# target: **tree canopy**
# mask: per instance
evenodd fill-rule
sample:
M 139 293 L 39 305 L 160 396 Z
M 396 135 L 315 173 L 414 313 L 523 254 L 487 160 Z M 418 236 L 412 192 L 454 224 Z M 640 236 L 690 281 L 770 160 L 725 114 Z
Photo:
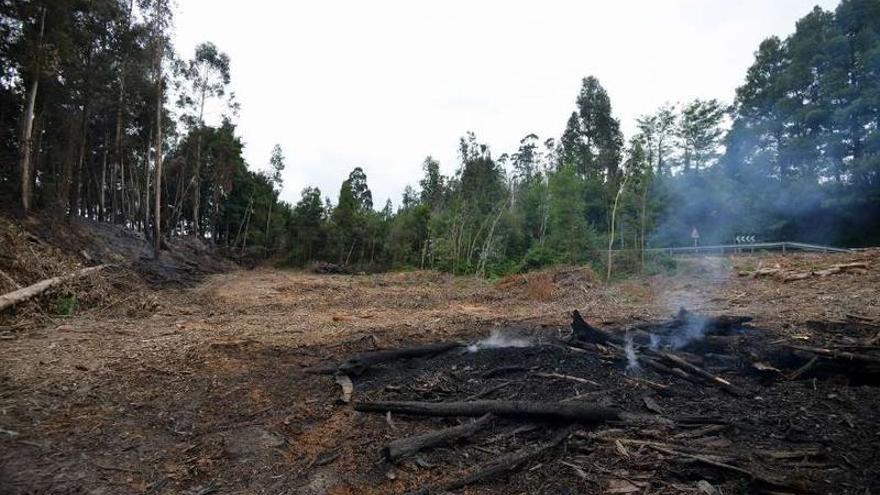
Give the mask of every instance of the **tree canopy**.
M 368 183 L 368 168 L 355 166 L 332 199 L 313 186 L 305 188 L 294 206 L 279 200 L 285 168 L 296 167 L 276 144 L 261 171 L 250 168 L 243 158 L 230 70 L 234 62 L 213 42 L 199 43 L 191 60 L 181 60 L 170 44 L 171 10 L 166 0 L 80 2 L 72 0 L 7 0 L 0 3 L 0 195 L 7 206 L 53 212 L 61 216 L 111 222 L 148 233 L 159 247 L 164 236 L 195 235 L 240 256 L 274 257 L 296 266 L 318 260 L 376 269 L 399 267 L 431 268 L 455 273 L 504 274 L 558 262 L 602 264 L 608 248 L 630 255 L 623 268 L 644 268 L 644 248 L 688 244 L 691 230 L 698 227 L 703 242 L 730 242 L 737 234 L 752 234 L 763 240 L 798 240 L 855 246 L 880 243 L 880 0 L 843 0 L 833 12 L 816 8 L 799 20 L 791 37 L 764 39 L 729 105 L 715 98 L 669 103 L 638 118 L 635 134 L 625 139 L 608 92 L 595 75 L 582 78 L 568 116 L 560 115 L 560 135 L 542 137 L 526 130 L 516 149 L 499 152 L 469 131 L 459 141 L 459 160 L 448 176 L 431 156 L 412 166 L 423 173 L 415 188 L 407 186 L 396 210 L 389 198 L 374 198 Z M 222 117 L 218 123 L 205 122 L 205 105 L 220 105 Z

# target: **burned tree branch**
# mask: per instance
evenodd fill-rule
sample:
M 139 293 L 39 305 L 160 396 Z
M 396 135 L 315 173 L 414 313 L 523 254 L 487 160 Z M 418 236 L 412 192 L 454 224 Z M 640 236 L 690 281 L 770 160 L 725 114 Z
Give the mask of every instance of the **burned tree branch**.
M 670 352 L 650 351 L 651 354 L 662 358 L 678 366 L 682 369 L 692 373 L 703 378 L 709 382 L 736 396 L 743 396 L 747 393 L 742 389 L 728 381 L 712 374 L 697 366 Z
M 651 358 L 645 356 L 639 356 L 638 361 L 650 367 L 656 371 L 678 377 L 691 382 L 698 383 L 698 380 L 680 368 L 671 368 Z
M 621 419 L 620 413 L 612 409 L 592 406 L 580 403 L 511 401 L 499 401 L 486 400 L 466 402 L 441 402 L 437 403 L 408 401 L 355 402 L 354 409 L 363 412 L 385 413 L 389 411 L 393 413 L 424 416 L 458 416 L 479 417 L 489 413 L 502 417 L 516 418 L 532 420 L 596 423 Z
M 572 321 L 571 326 L 575 339 L 583 342 L 587 342 L 595 344 L 603 344 L 614 343 L 620 345 L 624 344 L 623 339 L 619 338 L 592 326 L 584 320 L 578 310 L 572 311 Z
M 701 327 L 706 335 L 726 335 L 744 324 L 753 320 L 753 318 L 749 316 L 719 315 L 721 316 L 704 316 L 692 313 L 684 308 L 681 308 L 673 320 L 663 324 L 650 323 L 634 325 L 631 329 L 638 330 L 671 330 L 680 328 L 691 325 L 696 325 Z
M 805 352 L 824 357 L 839 360 L 869 363 L 880 364 L 880 357 L 865 354 L 848 352 L 822 348 L 794 345 L 786 345 L 787 348 L 797 351 Z
M 552 372 L 554 373 L 546 373 L 539 372 L 533 374 L 539 377 L 551 379 L 558 379 L 567 380 L 579 383 L 592 385 L 596 386 L 600 386 L 600 384 L 592 380 L 587 379 L 570 375 L 563 374 Z
M 414 454 L 422 450 L 440 445 L 447 444 L 457 440 L 470 437 L 488 425 L 492 419 L 492 414 L 485 414 L 478 419 L 461 425 L 414 436 L 394 440 L 382 449 L 380 453 L 381 457 L 389 461 L 394 462 L 400 459 Z
M 796 483 L 793 483 L 783 478 L 772 477 L 730 464 L 709 458 L 703 455 L 693 454 L 677 451 L 655 444 L 646 444 L 647 447 L 659 452 L 669 455 L 687 458 L 704 464 L 738 473 L 744 475 L 754 481 L 771 486 L 787 488 L 799 488 Z
M 437 486 L 426 487 L 409 493 L 406 495 L 428 495 L 432 493 L 441 493 L 465 487 L 513 470 L 524 463 L 538 457 L 549 450 L 559 445 L 572 434 L 574 428 L 570 426 L 560 431 L 548 442 L 536 445 L 531 445 L 519 450 L 505 455 L 476 468 L 462 478 Z

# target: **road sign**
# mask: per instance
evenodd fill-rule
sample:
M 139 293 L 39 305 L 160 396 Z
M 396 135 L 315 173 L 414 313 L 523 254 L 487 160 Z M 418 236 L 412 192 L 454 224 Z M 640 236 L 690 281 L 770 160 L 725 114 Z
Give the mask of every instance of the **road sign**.
M 753 243 L 757 240 L 755 235 L 738 235 L 734 237 L 737 244 L 746 243 Z

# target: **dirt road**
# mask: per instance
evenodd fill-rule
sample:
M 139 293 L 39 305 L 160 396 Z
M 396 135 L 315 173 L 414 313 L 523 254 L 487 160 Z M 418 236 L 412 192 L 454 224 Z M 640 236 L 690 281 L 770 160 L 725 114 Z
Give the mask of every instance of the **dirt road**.
M 428 460 L 396 470 L 393 481 L 375 465 L 378 443 L 415 429 L 416 423 L 390 421 L 360 413 L 339 402 L 339 388 L 330 377 L 303 374 L 303 369 L 371 349 L 396 347 L 406 343 L 469 340 L 487 335 L 490 328 L 520 329 L 533 337 L 553 338 L 567 334 L 568 312 L 576 307 L 593 322 L 605 324 L 666 319 L 679 302 L 696 311 L 755 315 L 755 324 L 784 337 L 812 319 L 836 320 L 855 314 L 867 319 L 880 319 L 880 271 L 785 284 L 734 276 L 737 269 L 754 265 L 754 259 L 716 266 L 696 265 L 685 273 L 603 285 L 584 270 L 516 277 L 501 283 L 429 273 L 352 276 L 324 276 L 273 270 L 241 271 L 213 276 L 193 290 L 166 290 L 156 297 L 162 304 L 148 317 L 133 318 L 110 311 L 76 316 L 0 343 L 0 493 L 300 493 L 304 494 L 393 493 L 416 486 L 421 477 L 435 478 L 451 467 L 435 468 Z M 565 467 L 559 486 L 589 488 L 599 478 L 627 479 L 626 474 L 591 473 L 589 481 Z M 826 259 L 806 258 L 797 263 L 828 264 Z M 382 389 L 368 380 L 364 386 L 377 393 Z M 659 492 L 681 493 L 661 483 Z M 468 460 L 459 457 L 452 464 L 462 468 Z M 527 481 L 512 480 L 510 486 L 528 486 Z M 875 387 L 864 387 L 873 398 Z

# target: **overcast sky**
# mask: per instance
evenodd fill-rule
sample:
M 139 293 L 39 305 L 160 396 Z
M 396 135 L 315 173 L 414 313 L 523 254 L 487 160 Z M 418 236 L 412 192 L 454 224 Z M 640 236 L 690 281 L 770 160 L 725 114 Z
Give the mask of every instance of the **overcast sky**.
M 440 161 L 443 173 L 451 174 L 457 166 L 457 139 L 470 129 L 497 154 L 514 151 L 522 137 L 531 132 L 543 139 L 559 136 L 573 107 L 582 77 L 595 74 L 607 90 L 627 138 L 632 134 L 635 119 L 664 103 L 714 97 L 730 103 L 761 40 L 773 34 L 784 36 L 793 31 L 795 22 L 817 4 L 832 10 L 837 0 L 573 0 L 569 1 L 453 0 L 434 1 L 336 0 L 307 1 L 233 0 L 178 0 L 175 29 L 177 51 L 188 59 L 197 43 L 211 40 L 231 57 L 233 89 L 241 106 L 237 129 L 246 144 L 245 157 L 253 169 L 266 168 L 272 146 L 279 142 L 287 158 L 282 199 L 295 203 L 305 185 L 316 185 L 335 202 L 341 182 L 356 165 L 364 168 L 378 208 L 390 197 L 396 206 L 406 184 L 417 185 L 423 159 L 430 154 Z

